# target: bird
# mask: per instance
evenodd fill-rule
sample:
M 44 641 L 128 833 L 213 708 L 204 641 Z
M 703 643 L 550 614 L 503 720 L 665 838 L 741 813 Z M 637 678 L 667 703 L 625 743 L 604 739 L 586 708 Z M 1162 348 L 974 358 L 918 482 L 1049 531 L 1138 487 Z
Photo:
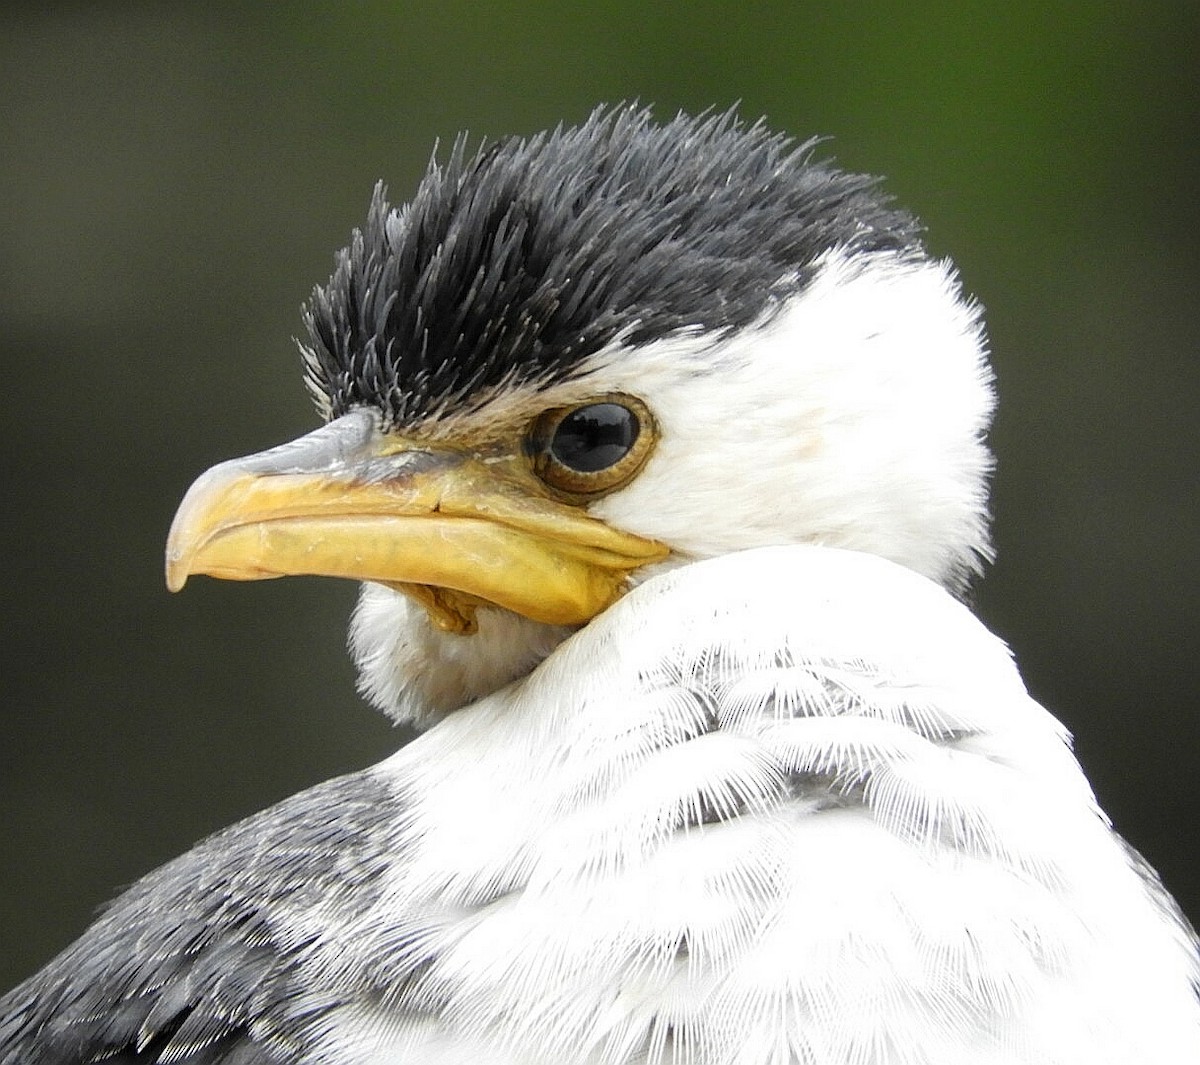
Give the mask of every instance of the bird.
M 208 469 L 185 494 L 167 540 L 166 579 L 174 591 L 196 574 L 243 581 L 308 574 L 362 582 L 348 640 L 365 701 L 420 733 L 381 763 L 318 785 L 212 836 L 120 894 L 72 946 L 0 1000 L 0 1063 L 651 1065 L 1119 1065 L 1200 1062 L 1200 956 L 1195 935 L 1157 876 L 1101 812 L 1061 724 L 1028 693 L 1007 647 L 972 614 L 969 588 L 991 558 L 988 505 L 994 385 L 981 307 L 877 179 L 843 170 L 820 149 L 723 110 L 659 120 L 647 106 L 600 106 L 579 124 L 473 146 L 461 136 L 400 207 L 377 185 L 366 218 L 304 308 L 303 377 L 323 424 L 298 440 Z

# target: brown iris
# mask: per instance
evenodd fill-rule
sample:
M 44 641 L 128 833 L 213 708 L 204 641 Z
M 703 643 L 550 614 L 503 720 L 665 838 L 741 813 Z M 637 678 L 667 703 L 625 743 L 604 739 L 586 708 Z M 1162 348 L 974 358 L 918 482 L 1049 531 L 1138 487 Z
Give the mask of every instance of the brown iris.
M 596 498 L 623 486 L 641 469 L 653 448 L 656 437 L 655 423 L 644 403 L 632 396 L 614 395 L 577 406 L 551 409 L 539 416 L 528 437 L 535 471 L 546 484 L 560 494 L 582 501 Z

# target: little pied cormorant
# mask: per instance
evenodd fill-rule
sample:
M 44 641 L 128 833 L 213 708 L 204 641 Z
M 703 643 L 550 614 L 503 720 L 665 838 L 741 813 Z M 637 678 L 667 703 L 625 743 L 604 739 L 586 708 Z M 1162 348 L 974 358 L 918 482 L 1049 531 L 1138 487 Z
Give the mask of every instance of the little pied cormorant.
M 427 730 L 384 763 L 316 787 L 212 837 L 126 891 L 76 943 L 0 1002 L 0 1063 L 415 1065 L 1136 1065 L 1200 1062 L 1197 941 L 1154 874 L 1108 827 L 1056 721 L 1027 695 L 1005 649 L 955 597 L 988 557 L 986 431 L 994 404 L 979 309 L 872 179 L 845 173 L 788 140 L 724 114 L 656 123 L 643 109 L 598 110 L 582 125 L 467 152 L 462 140 L 400 209 L 377 189 L 368 217 L 306 309 L 305 379 L 328 424 L 296 442 L 210 469 L 186 494 L 169 537 L 166 574 L 173 589 L 197 572 L 238 579 L 314 573 L 364 581 L 350 636 L 363 694 L 384 712 Z

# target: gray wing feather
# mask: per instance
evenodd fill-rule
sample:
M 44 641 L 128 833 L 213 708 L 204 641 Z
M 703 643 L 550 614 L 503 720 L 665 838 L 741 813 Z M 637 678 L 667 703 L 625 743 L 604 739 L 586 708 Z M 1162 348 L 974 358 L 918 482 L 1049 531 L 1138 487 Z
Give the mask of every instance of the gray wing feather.
M 148 875 L 112 903 L 84 935 L 38 973 L 0 999 L 0 1065 L 28 1065 L 106 1062 L 115 1065 L 266 1065 L 302 1057 L 304 1024 L 366 989 L 339 985 L 337 990 L 315 987 L 311 967 L 300 973 L 300 957 L 314 935 L 304 917 L 334 900 L 351 912 L 374 902 L 380 870 L 385 867 L 398 801 L 390 786 L 369 770 L 326 782 L 213 836 L 183 856 Z

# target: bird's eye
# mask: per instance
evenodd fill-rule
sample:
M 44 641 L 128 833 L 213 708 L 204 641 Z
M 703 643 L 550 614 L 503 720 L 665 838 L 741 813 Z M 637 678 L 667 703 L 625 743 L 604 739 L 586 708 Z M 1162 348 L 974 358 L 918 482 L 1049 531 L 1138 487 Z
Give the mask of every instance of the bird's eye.
M 580 406 L 554 409 L 544 412 L 536 421 L 529 437 L 535 471 L 552 488 L 571 496 L 593 498 L 622 486 L 642 467 L 653 446 L 656 434 L 653 420 L 644 404 L 631 396 L 614 396 Z

